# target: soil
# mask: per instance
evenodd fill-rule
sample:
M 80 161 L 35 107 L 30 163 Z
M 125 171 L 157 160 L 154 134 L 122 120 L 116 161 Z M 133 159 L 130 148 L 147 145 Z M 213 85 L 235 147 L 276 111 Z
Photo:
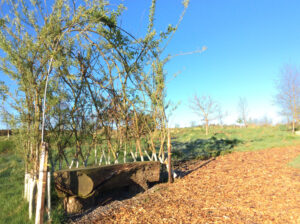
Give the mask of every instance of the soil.
M 286 148 L 276 148 L 252 152 L 237 152 L 206 161 L 189 161 L 175 164 L 175 169 L 179 170 L 180 177 L 172 184 L 165 183 L 156 185 L 150 189 L 131 198 L 120 201 L 116 200 L 104 206 L 99 206 L 86 214 L 72 218 L 71 223 L 173 223 L 296 223 L 300 223 L 300 170 L 287 166 L 287 163 L 300 154 L 300 145 Z

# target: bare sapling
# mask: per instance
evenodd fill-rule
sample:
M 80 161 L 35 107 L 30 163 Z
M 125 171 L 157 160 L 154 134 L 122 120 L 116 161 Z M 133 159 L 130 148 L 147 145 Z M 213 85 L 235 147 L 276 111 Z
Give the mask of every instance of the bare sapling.
M 203 96 L 198 97 L 196 93 L 192 99 L 190 99 L 190 107 L 194 113 L 198 115 L 204 122 L 205 126 L 205 134 L 208 135 L 209 131 L 209 126 L 212 121 L 216 119 L 216 114 L 218 107 L 217 103 L 211 98 L 213 97 L 203 95 Z

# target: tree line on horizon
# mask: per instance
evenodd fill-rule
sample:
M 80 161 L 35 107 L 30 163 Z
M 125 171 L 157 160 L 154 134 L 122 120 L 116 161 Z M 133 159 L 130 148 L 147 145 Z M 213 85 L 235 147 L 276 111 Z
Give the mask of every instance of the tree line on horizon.
M 295 133 L 299 125 L 300 115 L 300 73 L 296 66 L 290 65 L 285 65 L 282 69 L 280 74 L 275 84 L 277 93 L 274 97 L 274 102 L 278 107 L 280 109 L 279 114 L 286 119 L 286 124 L 291 127 L 292 133 Z M 200 118 L 203 123 L 205 127 L 205 132 L 207 136 L 209 132 L 209 127 L 212 121 L 218 120 L 218 124 L 222 127 L 224 126 L 223 118 L 227 116 L 227 113 L 222 111 L 221 107 L 211 96 L 207 95 L 203 95 L 199 96 L 196 93 L 190 100 L 189 105 L 192 111 Z M 249 124 L 262 125 L 267 125 L 272 124 L 272 120 L 265 116 L 260 119 L 251 119 L 249 116 L 249 109 L 246 97 L 240 97 L 238 103 L 237 107 L 239 115 L 236 123 L 243 126 L 247 128 Z M 195 126 L 197 122 L 192 121 L 190 126 Z

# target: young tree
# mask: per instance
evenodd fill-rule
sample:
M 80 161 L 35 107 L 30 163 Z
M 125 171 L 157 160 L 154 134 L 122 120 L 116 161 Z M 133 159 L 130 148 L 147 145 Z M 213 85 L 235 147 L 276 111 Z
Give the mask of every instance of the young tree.
M 282 70 L 278 80 L 276 84 L 277 89 L 277 93 L 275 97 L 275 101 L 278 106 L 281 110 L 280 113 L 284 116 L 288 118 L 288 120 L 291 120 L 292 124 L 292 132 L 294 133 L 295 132 L 295 128 L 298 122 L 299 122 L 300 108 L 300 73 L 296 67 L 291 65 L 286 65 Z
M 166 138 L 168 124 L 165 111 L 167 103 L 165 101 L 165 75 L 164 66 L 171 57 L 163 58 L 162 53 L 177 29 L 188 6 L 188 0 L 183 1 L 184 9 L 176 26 L 169 25 L 165 31 L 158 33 L 154 27 L 154 20 L 156 0 L 152 0 L 149 12 L 149 22 L 145 36 L 141 38 L 136 38 L 119 26 L 119 18 L 125 7 L 121 4 L 117 6 L 103 0 L 75 1 L 56 0 L 51 2 L 34 0 L 30 1 L 1 1 L 12 13 L 0 16 L 0 71 L 15 80 L 16 85 L 15 89 L 10 89 L 0 82 L 0 98 L 12 107 L 11 115 L 17 120 L 15 129 L 19 132 L 20 147 L 23 151 L 26 162 L 25 175 L 25 183 L 30 183 L 30 211 L 35 198 L 34 191 L 38 177 L 39 158 L 45 141 L 48 141 L 50 150 L 49 155 L 53 170 L 57 160 L 61 169 L 63 158 L 69 167 L 68 155 L 72 156 L 71 168 L 74 161 L 87 166 L 91 150 L 95 149 L 95 164 L 97 160 L 97 143 L 101 143 L 102 152 L 107 152 L 108 156 L 112 155 L 115 163 L 118 163 L 118 155 L 123 149 L 126 157 L 127 144 L 135 145 L 143 161 L 143 145 L 144 139 L 150 142 L 153 157 L 156 158 L 156 143 L 160 145 L 158 158 L 164 161 Z M 25 185 L 25 196 L 28 190 Z M 30 175 L 29 181 L 26 176 Z
M 24 151 L 25 165 L 25 195 L 29 200 L 30 218 L 32 213 L 32 205 L 34 202 L 34 191 L 38 177 L 39 158 L 41 151 L 40 145 L 44 140 L 44 115 L 55 107 L 56 101 L 46 103 L 46 94 L 48 97 L 60 95 L 54 91 L 56 80 L 62 75 L 68 79 L 77 78 L 72 75 L 70 77 L 66 71 L 74 71 L 74 63 L 76 56 L 73 51 L 73 46 L 83 46 L 85 42 L 80 40 L 84 32 L 96 30 L 105 33 L 108 37 L 111 33 L 106 30 L 111 30 L 115 25 L 116 18 L 119 14 L 122 7 L 115 11 L 109 10 L 105 8 L 106 4 L 102 1 L 92 1 L 83 3 L 81 6 L 60 0 L 55 1 L 51 4 L 51 8 L 46 2 L 34 1 L 23 1 L 2 1 L 1 6 L 6 7 L 10 13 L 6 15 L 1 14 L 0 23 L 0 47 L 1 51 L 0 66 L 1 71 L 15 81 L 16 85 L 15 89 L 1 88 L 6 96 L 6 105 L 10 106 L 11 114 L 17 120 L 15 129 L 18 130 L 20 143 L 18 146 Z M 46 92 L 48 83 L 50 91 Z M 70 104 L 74 103 L 75 98 L 73 98 Z M 76 152 L 82 155 L 80 149 Z M 61 73 L 60 68 L 66 69 Z M 112 40 L 115 36 L 111 35 Z M 31 183 L 27 187 L 27 183 Z
M 205 126 L 206 134 L 207 136 L 209 131 L 209 126 L 210 122 L 216 119 L 217 107 L 217 103 L 209 96 L 200 96 L 200 97 L 195 94 L 193 98 L 191 99 L 190 100 L 190 107 L 196 115 L 197 114 L 201 119 L 201 120 L 205 122 Z
M 227 115 L 228 117 L 228 113 L 223 111 L 220 105 L 218 105 L 217 110 L 217 116 L 219 121 L 219 125 L 223 128 L 224 124 L 224 119 Z
M 248 106 L 247 99 L 243 97 L 241 97 L 239 98 L 238 107 L 239 117 L 238 121 L 239 120 L 243 123 L 246 128 L 248 127 L 248 115 L 249 111 Z

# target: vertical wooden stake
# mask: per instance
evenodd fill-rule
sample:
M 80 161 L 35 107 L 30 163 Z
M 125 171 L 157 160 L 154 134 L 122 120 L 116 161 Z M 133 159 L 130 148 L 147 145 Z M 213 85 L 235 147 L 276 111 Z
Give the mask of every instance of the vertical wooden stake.
M 169 183 L 173 183 L 174 181 L 171 168 L 171 142 L 170 131 L 168 128 L 168 145 L 167 143 L 168 149 L 168 177 Z
M 29 193 L 28 191 L 29 197 L 28 195 L 29 199 L 29 218 L 31 221 L 34 206 L 35 200 L 34 200 L 36 193 L 36 175 L 34 174 L 30 174 L 29 179 Z
M 127 146 L 125 142 L 124 158 L 123 157 L 124 163 L 125 165 L 126 162 L 127 150 Z
M 51 220 L 51 173 L 49 170 L 47 173 L 47 203 L 48 207 L 47 205 L 48 209 L 47 207 L 48 213 L 48 220 Z
M 38 188 L 37 202 L 36 207 L 36 211 L 35 224 L 43 224 L 44 210 L 45 194 L 47 178 L 47 168 L 48 154 L 48 150 L 47 145 L 44 141 L 43 143 L 42 141 L 41 148 L 40 166 L 39 169 Z
M 94 148 L 95 156 L 95 165 L 97 165 L 97 148 L 95 143 L 95 150 Z
M 24 184 L 24 200 L 25 198 L 28 202 L 28 197 L 29 199 L 28 194 L 29 179 L 28 174 L 26 169 L 25 173 Z

